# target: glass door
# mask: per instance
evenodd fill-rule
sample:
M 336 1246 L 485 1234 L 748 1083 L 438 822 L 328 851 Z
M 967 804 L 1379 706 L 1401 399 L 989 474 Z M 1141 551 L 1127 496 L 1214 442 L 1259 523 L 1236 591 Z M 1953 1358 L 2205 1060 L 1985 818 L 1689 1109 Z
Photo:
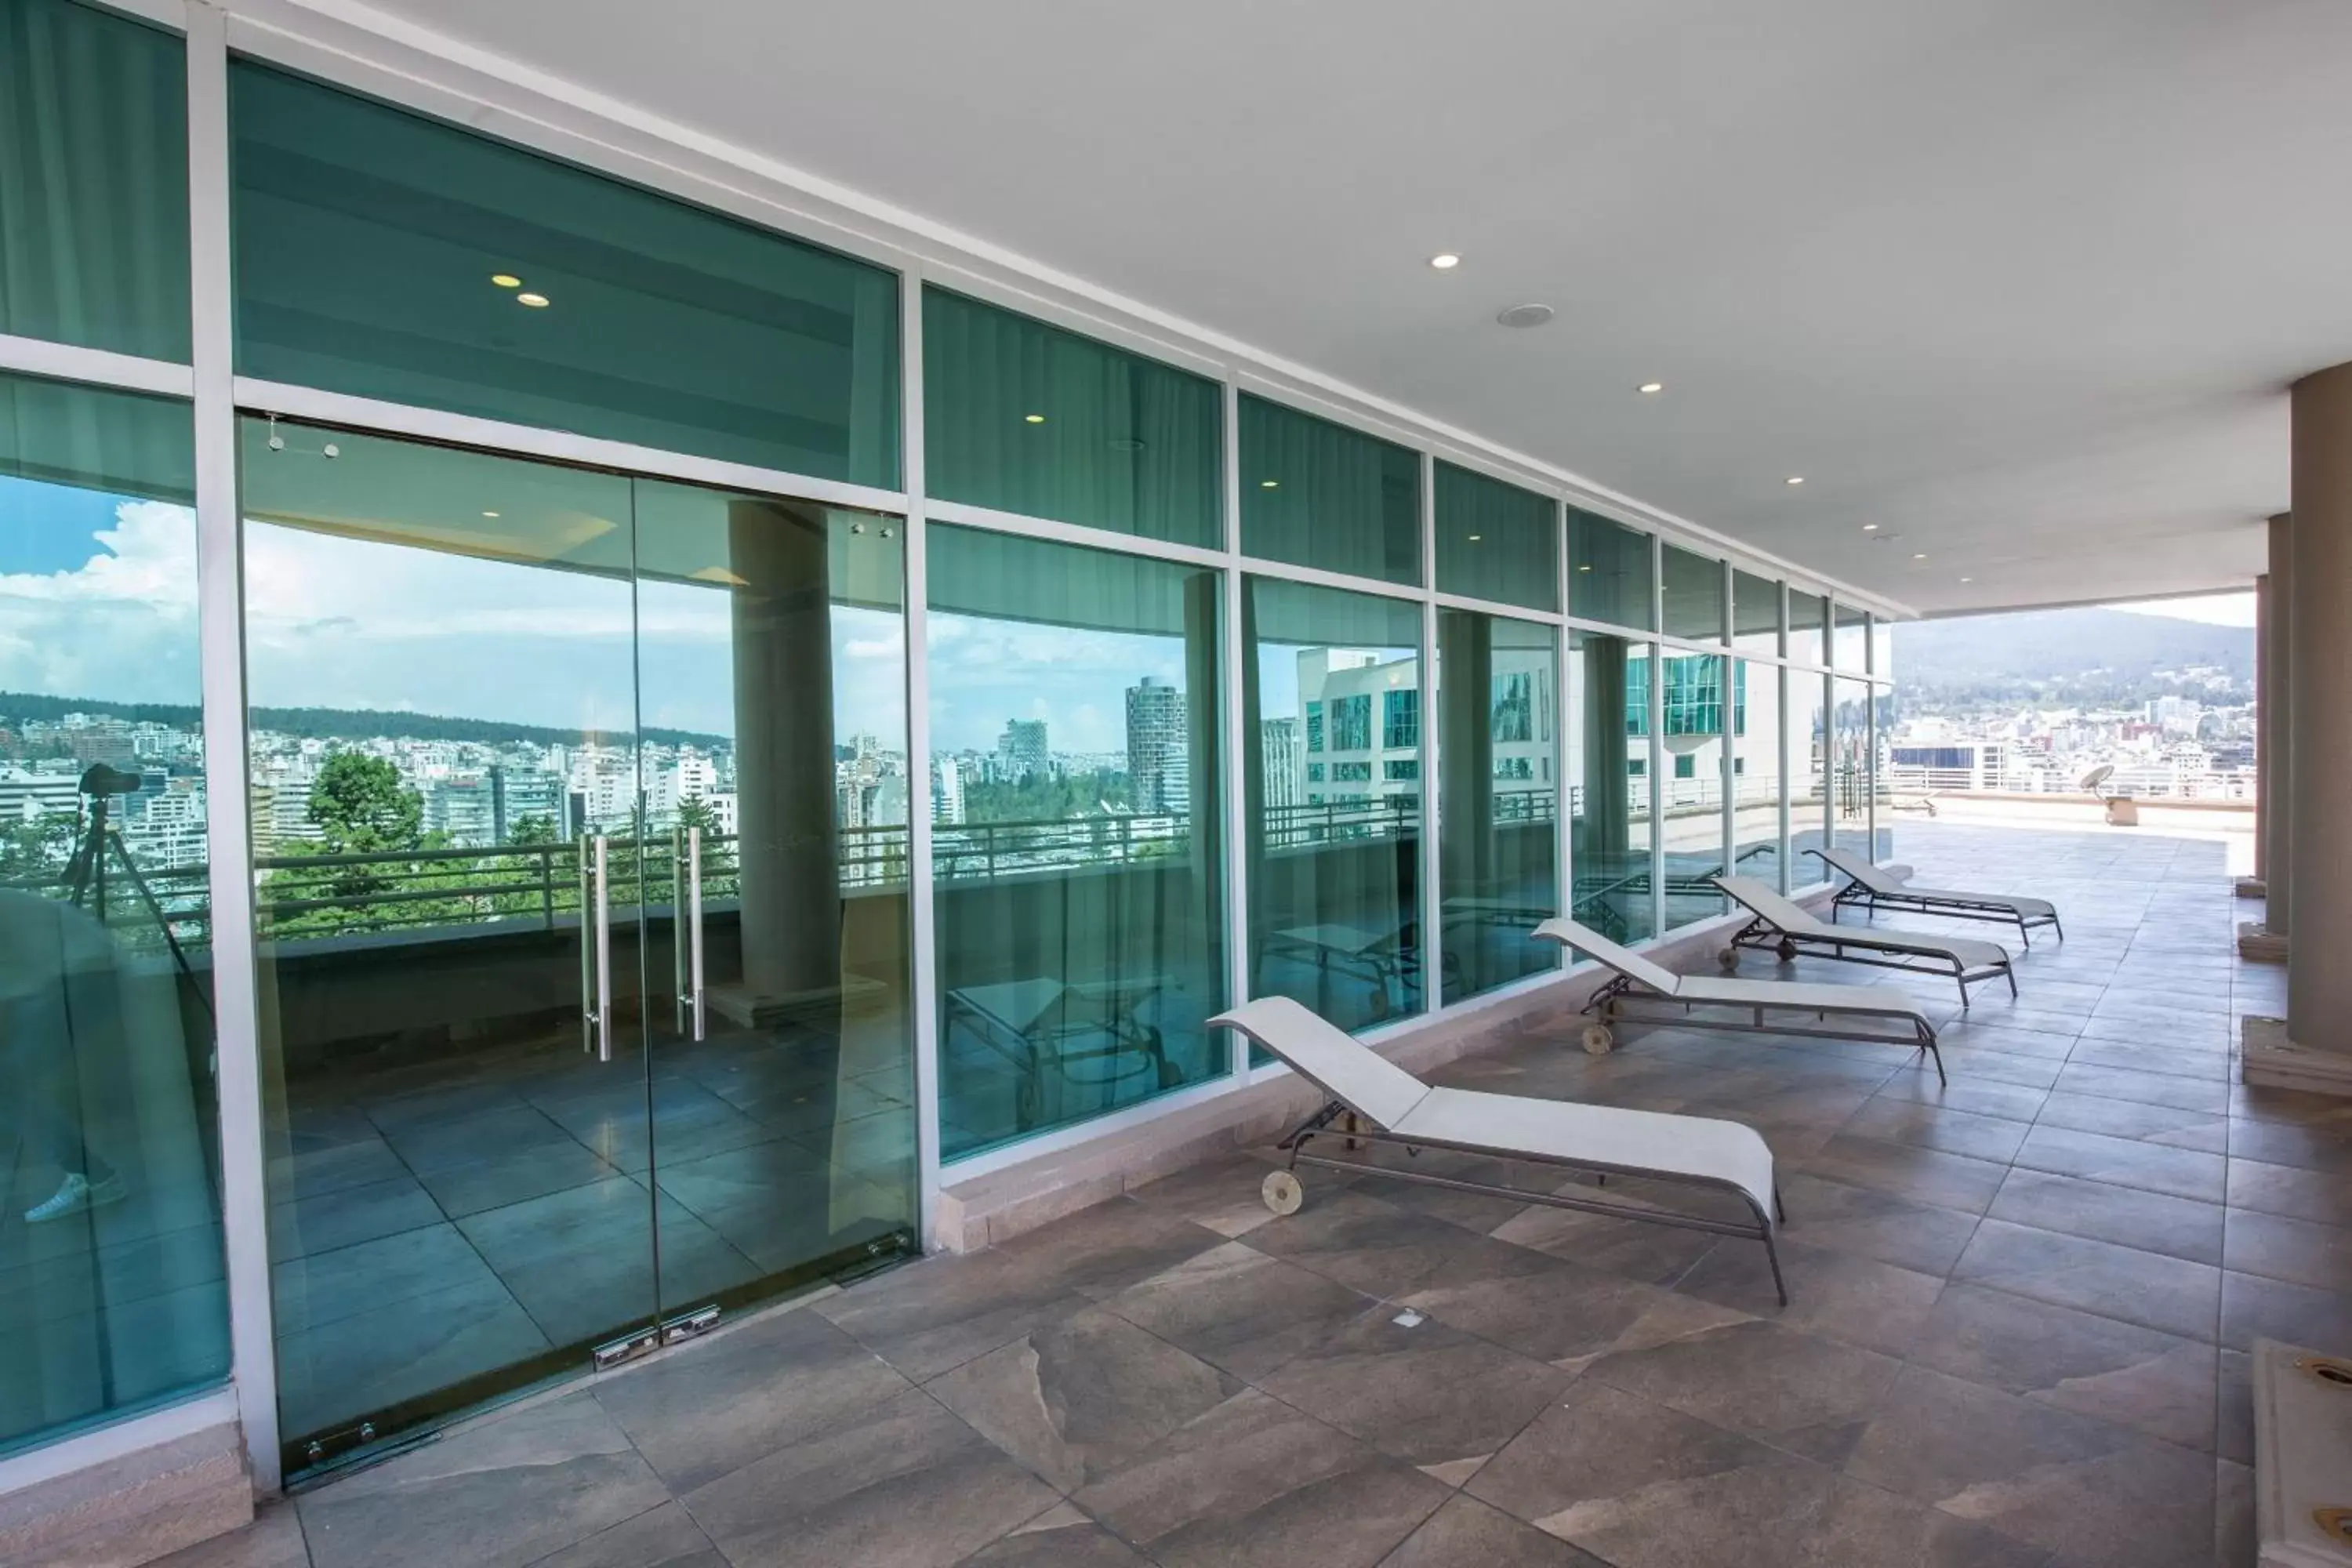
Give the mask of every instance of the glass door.
M 907 756 L 902 529 L 895 517 L 653 480 L 636 481 L 642 788 L 648 858 L 646 1041 L 650 1071 L 661 1311 L 681 1330 L 701 1327 L 707 1310 L 898 1252 L 912 1241 L 916 1182 L 910 1026 L 908 826 L 911 811 L 931 806 Z

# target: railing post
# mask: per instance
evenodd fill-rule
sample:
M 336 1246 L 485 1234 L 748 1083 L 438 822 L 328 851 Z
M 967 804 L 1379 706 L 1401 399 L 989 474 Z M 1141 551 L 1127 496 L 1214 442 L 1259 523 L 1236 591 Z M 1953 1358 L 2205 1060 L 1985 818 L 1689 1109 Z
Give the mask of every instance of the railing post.
M 555 845 L 543 845 L 537 847 L 541 889 L 544 929 L 551 933 L 555 930 L 555 910 L 552 873 L 552 858 Z

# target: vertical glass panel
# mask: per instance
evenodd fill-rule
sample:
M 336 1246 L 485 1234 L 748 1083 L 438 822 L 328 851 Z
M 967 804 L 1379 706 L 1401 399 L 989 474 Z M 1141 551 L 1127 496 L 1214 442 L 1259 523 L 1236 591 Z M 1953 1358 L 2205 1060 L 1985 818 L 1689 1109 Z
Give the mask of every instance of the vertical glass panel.
M 885 270 L 497 142 L 250 62 L 235 62 L 231 74 L 237 369 L 245 374 L 879 487 L 896 487 L 898 474 L 898 279 Z
M 0 0 L 0 332 L 161 359 L 188 361 L 191 336 L 184 50 L 180 38 L 131 20 L 70 0 Z
M 1244 583 L 1244 732 L 1260 737 L 1247 776 L 1252 996 L 1291 995 L 1344 1029 L 1359 1029 L 1421 1009 L 1423 985 L 1420 919 L 1421 735 L 1420 606 L 1409 602 L 1252 577 Z
M 1734 569 L 1734 647 L 1741 654 L 1769 658 L 1780 654 L 1780 595 L 1779 583 Z
M 0 1150 L 7 1152 L 8 1208 L 0 1212 L 0 1452 L 226 1377 L 230 1364 L 216 1159 L 197 631 L 192 424 L 185 404 L 0 376 Z
M 1822 596 L 1792 587 L 1789 591 L 1788 658 L 1819 665 L 1826 661 L 1826 628 L 1827 601 Z
M 248 417 L 240 427 L 249 742 L 271 1241 L 282 1426 L 299 1468 L 302 1438 L 371 1420 L 381 1433 L 578 1363 L 585 1347 L 655 1315 L 648 1059 L 636 1027 L 645 999 L 640 917 L 649 867 L 640 831 L 630 480 L 604 474 Z M 716 748 L 716 735 L 665 737 Z
M 1244 552 L 1266 559 L 1402 584 L 1421 583 L 1420 455 L 1408 448 L 1244 393 L 1238 400 L 1242 509 L 1241 539 Z
M 944 526 L 929 533 L 931 766 L 943 1153 L 952 1159 L 1223 1075 L 1231 1061 L 1225 1037 L 1202 1026 L 1225 999 L 1219 778 L 1220 576 L 1213 570 Z
M 1663 547 L 1663 598 L 1664 629 L 1667 635 L 1702 641 L 1722 642 L 1724 635 L 1724 564 L 1668 544 Z
M 1580 631 L 1570 636 L 1569 774 L 1573 919 L 1616 942 L 1636 942 L 1654 934 L 1647 703 L 1650 647 L 1611 636 Z
M 1864 680 L 1837 678 L 1833 683 L 1834 697 L 1832 762 L 1832 832 L 1837 847 L 1868 849 L 1872 788 L 1871 689 Z
M 1568 543 L 1570 562 L 1570 615 L 1645 630 L 1655 630 L 1653 583 L 1652 542 L 1650 537 L 1572 506 L 1568 510 Z
M 1724 872 L 1725 816 L 1724 772 L 1728 740 L 1744 730 L 1746 721 L 1745 663 L 1716 656 L 1668 652 L 1654 661 L 1635 660 L 1628 668 L 1635 689 L 1629 698 L 1629 721 L 1637 735 L 1646 735 L 1644 678 L 1654 662 L 1664 684 L 1661 698 L 1664 772 L 1658 784 L 1664 802 L 1666 917 L 1669 929 L 1724 911 L 1723 897 L 1708 879 Z
M 1549 611 L 1558 609 L 1559 508 L 1550 499 L 1440 461 L 1434 467 L 1437 588 L 1442 591 Z
M 1782 730 L 1782 671 L 1772 666 L 1737 661 L 1734 680 L 1741 700 L 1731 736 L 1734 871 L 1777 888 L 1784 887 L 1780 849 L 1780 808 L 1784 794 L 1780 758 Z
M 1869 670 L 1874 678 L 1883 682 L 1891 679 L 1895 673 L 1894 665 L 1893 625 L 1874 616 L 1869 618 Z
M 1895 858 L 1895 817 L 1904 804 L 1898 803 L 1893 790 L 1892 771 L 1886 760 L 1896 721 L 1896 698 L 1893 687 L 1881 684 L 1873 687 L 1872 715 L 1874 729 L 1871 751 L 1873 816 L 1873 858 L 1882 863 Z M 1910 808 L 1917 809 L 1917 802 L 1913 802 Z
M 1818 851 L 1827 844 L 1831 756 L 1827 678 L 1819 673 L 1792 669 L 1788 672 L 1788 703 L 1785 714 L 1787 790 L 1790 802 L 1789 885 L 1792 888 L 1812 885 L 1829 876 L 1825 865 L 1808 851 Z
M 1559 964 L 1558 948 L 1531 939 L 1532 929 L 1558 910 L 1556 798 L 1558 634 L 1554 627 L 1454 610 L 1440 610 L 1438 620 L 1441 998 L 1447 1004 Z
M 1864 612 L 1853 606 L 1839 603 L 1834 605 L 1833 654 L 1832 664 L 1840 671 L 1864 672 L 1866 665 L 1868 647 L 1867 617 Z
M 1205 548 L 1220 545 L 1223 394 L 1214 382 L 937 288 L 925 289 L 923 344 L 927 489 L 934 497 Z
M 635 482 L 639 774 L 646 844 L 644 1024 L 654 1061 L 651 1133 L 654 1181 L 665 1202 L 658 1220 L 660 1294 L 665 1315 L 804 1280 L 915 1227 L 916 1176 L 908 833 L 920 782 L 908 757 L 903 606 L 904 533 L 896 517 L 641 479 Z

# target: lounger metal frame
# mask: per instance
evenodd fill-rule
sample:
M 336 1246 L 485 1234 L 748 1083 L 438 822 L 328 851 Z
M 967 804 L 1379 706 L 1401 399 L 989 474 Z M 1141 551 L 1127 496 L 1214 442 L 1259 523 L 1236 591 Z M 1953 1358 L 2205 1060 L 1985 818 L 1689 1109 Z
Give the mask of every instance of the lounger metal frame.
M 1276 1145 L 1289 1155 L 1289 1169 L 1303 1165 L 1368 1173 L 1420 1184 L 1763 1242 L 1780 1304 L 1790 1304 L 1777 1249 L 1775 1222 L 1787 1216 L 1775 1177 L 1772 1215 L 1767 1215 L 1749 1193 L 1734 1182 L 1582 1160 L 1501 1152 L 1489 1147 L 1427 1138 L 1410 1138 L 1369 1124 L 1342 1102 L 1333 1099 Z M 1360 1142 L 1401 1145 L 1412 1158 L 1427 1147 L 1480 1158 L 1595 1173 L 1604 1184 L 1611 1174 L 1653 1180 L 1737 1194 L 1755 1215 L 1754 1225 L 1595 1198 L 1537 1192 L 1304 1152 L 1318 1138 L 1338 1140 L 1349 1151 Z
M 1811 1014 L 1826 1025 L 1827 1011 L 1791 1004 L 1753 1004 L 1681 998 L 1662 994 L 1624 974 L 1617 973 L 1593 993 L 1580 1011 L 1605 1024 L 1633 1023 L 1911 1047 L 1931 1057 L 1941 1084 L 1948 1084 L 1936 1032 L 1924 1017 L 1910 1019 L 1913 1034 L 1874 1033 L 1861 1029 L 1814 1028 L 1767 1023 L 1767 1010 Z M 1656 1003 L 1680 1006 L 1684 1012 L 1650 1017 L 1625 1012 L 1627 1002 Z M 1753 1023 L 1698 1016 L 1695 1010 L 1700 1006 L 1753 1013 Z M 1900 1021 L 1898 1015 L 1854 1012 L 1852 1016 Z
M 1859 933 L 1850 940 L 1841 936 L 1789 932 L 1751 910 L 1749 921 L 1730 940 L 1730 947 L 1772 952 L 1784 962 L 1806 955 L 1916 973 L 1941 974 L 1956 980 L 1964 1011 L 1969 1006 L 1969 985 L 2005 977 L 2013 998 L 2019 994 L 2012 963 L 2008 957 L 1973 971 L 1956 956 L 1942 957 L 1881 938 Z M 1724 889 L 1738 903 L 1737 895 Z
M 1832 898 L 1831 918 L 1833 924 L 1842 908 L 1859 908 L 1870 917 L 1880 909 L 1958 919 L 2014 925 L 2026 947 L 2031 947 L 2030 930 L 2044 926 L 2052 927 L 2059 940 L 2063 941 L 2063 926 L 2054 910 L 2044 915 L 2027 915 L 2004 900 L 1983 900 L 1946 893 L 1929 895 L 1874 889 L 1854 878 L 1815 847 L 1802 851 L 1822 860 L 1824 866 L 1845 879 L 1845 885 Z

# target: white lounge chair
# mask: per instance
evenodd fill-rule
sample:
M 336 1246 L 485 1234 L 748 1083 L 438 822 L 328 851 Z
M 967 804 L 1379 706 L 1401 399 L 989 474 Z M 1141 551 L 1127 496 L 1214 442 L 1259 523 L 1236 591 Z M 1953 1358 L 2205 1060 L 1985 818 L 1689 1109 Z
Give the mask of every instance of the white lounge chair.
M 1765 1244 L 1781 1303 L 1788 1300 L 1777 1256 L 1775 1226 L 1780 1209 L 1770 1149 L 1752 1128 L 1724 1121 L 1430 1086 L 1290 998 L 1267 996 L 1209 1019 L 1210 1026 L 1237 1029 L 1282 1059 L 1329 1098 L 1328 1104 L 1282 1141 L 1291 1168 L 1269 1173 L 1262 1188 L 1265 1202 L 1276 1214 L 1295 1214 L 1304 1200 L 1297 1165 L 1346 1170 L 1543 1205 L 1759 1240 Z M 1507 1187 L 1307 1152 L 1318 1139 L 1336 1140 L 1347 1150 L 1360 1141 L 1403 1145 L 1409 1153 L 1432 1148 L 1606 1176 L 1629 1175 L 1734 1194 L 1753 1212 L 1753 1223 L 1658 1209 L 1601 1197 Z
M 1727 970 L 1736 968 L 1739 948 L 1770 949 L 1785 962 L 1804 954 L 1893 969 L 1948 974 L 1957 982 L 1965 1011 L 1970 984 L 1999 976 L 2007 980 L 2013 997 L 2018 992 L 2010 954 L 1996 943 L 1883 929 L 1864 931 L 1823 922 L 1760 881 L 1738 876 L 1713 879 L 1721 889 L 1749 911 L 1751 918 L 1719 954 Z
M 2027 947 L 2031 945 L 2030 929 L 2048 926 L 2063 941 L 2063 932 L 2054 906 L 2045 900 L 1918 887 L 1887 874 L 1865 855 L 1843 848 L 1808 849 L 1848 879 L 1832 902 L 1832 921 L 1840 908 L 1860 908 L 1872 916 L 1880 908 L 2015 925 Z
M 1915 1047 L 1932 1057 L 1941 1082 L 1946 1080 L 1933 1024 L 1906 993 L 1894 987 L 1694 976 L 1675 973 L 1570 920 L 1556 916 L 1535 928 L 1535 937 L 1582 952 L 1615 972 L 1613 978 L 1595 992 L 1583 1009 L 1596 1020 L 1584 1027 L 1582 1043 L 1588 1053 L 1605 1054 L 1614 1043 L 1611 1025 L 1621 1022 L 1649 1022 L 1734 1031 L 1857 1040 Z M 1894 1021 L 1906 1027 L 1900 1035 L 1869 1028 L 1827 1026 L 1832 1016 Z M 1651 1002 L 1679 1005 L 1683 1011 L 1646 1017 L 1628 1010 L 1628 1005 Z M 1767 1013 L 1812 1014 L 1822 1026 L 1767 1022 Z M 1697 1013 L 1702 1006 L 1747 1012 L 1753 1021 L 1740 1021 Z

